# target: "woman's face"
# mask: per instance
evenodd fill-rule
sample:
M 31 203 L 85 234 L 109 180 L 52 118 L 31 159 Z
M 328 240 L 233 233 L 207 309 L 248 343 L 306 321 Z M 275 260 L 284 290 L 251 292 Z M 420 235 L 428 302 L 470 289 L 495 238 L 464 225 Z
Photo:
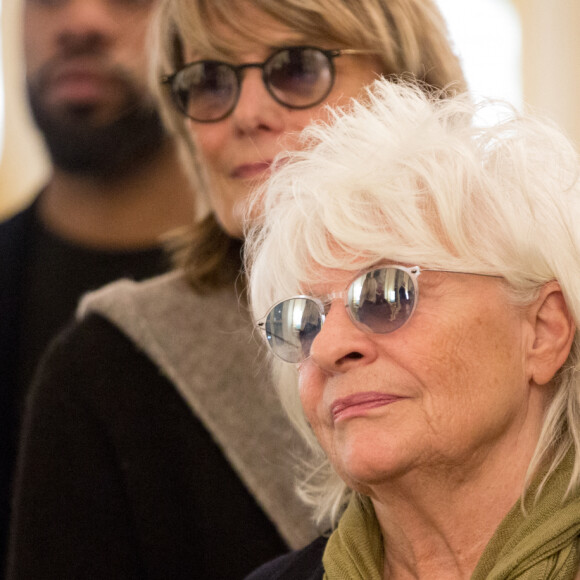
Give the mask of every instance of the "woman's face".
M 494 462 L 520 456 L 529 457 L 539 434 L 547 389 L 533 385 L 525 354 L 532 332 L 526 308 L 516 307 L 507 300 L 502 280 L 483 276 L 423 271 L 419 279 L 419 299 L 415 312 L 407 324 L 390 334 L 368 334 L 353 325 L 341 299 L 333 302 L 323 327 L 312 343 L 311 354 L 299 367 L 301 400 L 306 416 L 335 469 L 350 486 L 371 496 L 375 487 L 409 474 L 459 473 L 463 478 Z M 353 274 L 333 271 L 326 278 L 333 281 L 313 290 L 321 296 L 344 289 L 352 280 Z
M 297 148 L 297 134 L 312 121 L 326 117 L 324 106 L 345 104 L 353 97 L 358 95 L 362 87 L 372 82 L 380 69 L 376 57 L 344 55 L 335 59 L 336 77 L 332 90 L 324 102 L 311 108 L 299 110 L 290 109 L 276 102 L 268 92 L 262 80 L 261 71 L 255 68 L 244 71 L 239 101 L 231 115 L 221 121 L 205 124 L 189 120 L 189 128 L 196 142 L 208 172 L 212 207 L 220 223 L 231 236 L 240 236 L 242 232 L 242 220 L 248 193 L 269 176 L 271 163 L 279 152 Z M 236 37 L 231 30 L 223 26 L 223 36 L 235 40 L 245 47 L 231 64 L 263 62 L 280 47 L 312 44 L 308 39 L 248 5 L 245 16 L 257 30 L 267 30 L 269 39 L 267 44 L 250 43 Z M 213 55 L 201 55 L 189 50 L 186 55 L 188 62 Z M 334 46 L 325 46 L 320 48 L 337 48 Z M 218 32 L 221 25 L 216 25 Z

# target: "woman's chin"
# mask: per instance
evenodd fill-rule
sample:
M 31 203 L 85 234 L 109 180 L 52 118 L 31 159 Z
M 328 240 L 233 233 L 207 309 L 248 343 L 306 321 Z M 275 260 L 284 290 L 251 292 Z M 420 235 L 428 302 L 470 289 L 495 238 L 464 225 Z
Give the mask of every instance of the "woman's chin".
M 340 465 L 336 465 L 335 467 L 339 474 L 345 481 L 349 487 L 361 493 L 368 494 L 373 487 L 380 486 L 388 482 L 393 482 L 400 476 L 408 471 L 407 466 L 400 460 L 388 453 L 357 451 L 353 449 L 353 453 L 344 454 Z

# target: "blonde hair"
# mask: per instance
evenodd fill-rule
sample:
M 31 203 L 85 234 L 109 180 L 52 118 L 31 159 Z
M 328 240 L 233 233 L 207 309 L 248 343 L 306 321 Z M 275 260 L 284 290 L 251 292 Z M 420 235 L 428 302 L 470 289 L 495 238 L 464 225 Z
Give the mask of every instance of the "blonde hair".
M 544 283 L 557 279 L 578 330 L 580 323 L 580 167 L 577 153 L 563 134 L 549 123 L 508 109 L 509 118 L 492 127 L 482 128 L 472 123 L 479 109 L 465 94 L 443 100 L 414 86 L 377 81 L 350 111 L 336 111 L 332 125 L 314 124 L 303 133 L 304 149 L 289 154 L 255 201 L 263 210 L 262 225 L 248 232 L 246 243 L 252 310 L 257 320 L 278 300 L 304 292 L 304 285 L 319 283 L 325 269 L 358 271 L 385 260 L 447 270 L 499 274 L 506 279 L 510 298 L 519 305 L 532 301 Z M 571 487 L 580 485 L 580 338 L 577 330 L 568 359 L 553 380 L 555 395 L 549 407 L 527 480 L 541 467 L 549 467 L 548 477 L 572 446 L 577 452 Z M 319 517 L 335 520 L 349 493 L 327 461 L 301 411 L 295 366 L 275 361 L 277 381 L 285 407 L 302 434 L 318 454 L 318 462 L 305 479 L 302 491 L 317 509 Z
M 252 28 L 243 14 L 249 4 L 291 29 L 300 32 L 313 44 L 319 43 L 326 47 L 368 49 L 376 53 L 383 66 L 382 74 L 407 74 L 425 82 L 425 86 L 440 88 L 451 86 L 457 91 L 465 90 L 465 82 L 459 61 L 450 44 L 445 22 L 434 1 L 428 0 L 163 0 L 157 18 L 153 68 L 154 80 L 166 124 L 178 136 L 183 156 L 197 191 L 207 204 L 200 210 L 204 219 L 177 249 L 177 261 L 185 269 L 194 288 L 201 291 L 216 285 L 223 258 L 232 257 L 232 248 L 239 248 L 219 226 L 209 208 L 211 195 L 201 160 L 184 118 L 175 108 L 166 87 L 159 87 L 159 77 L 177 70 L 185 64 L 184 50 L 185 46 L 200 53 L 226 59 L 234 57 L 241 47 L 214 33 L 211 23 L 220 22 L 233 30 L 240 39 L 268 42 L 268 32 Z

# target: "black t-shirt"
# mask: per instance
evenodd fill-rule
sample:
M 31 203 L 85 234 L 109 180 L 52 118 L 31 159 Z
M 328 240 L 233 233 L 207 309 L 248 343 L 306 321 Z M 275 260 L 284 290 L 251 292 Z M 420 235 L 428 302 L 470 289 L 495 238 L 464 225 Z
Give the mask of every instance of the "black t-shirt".
M 169 259 L 161 246 L 135 251 L 105 251 L 79 246 L 55 236 L 44 228 L 37 217 L 38 202 L 2 226 L 2 252 L 9 252 L 2 262 L 10 267 L 8 272 L 0 272 L 5 282 L 2 307 L 11 309 L 0 312 L 0 323 L 3 327 L 3 351 L 0 358 L 0 397 L 2 401 L 0 424 L 0 570 L 4 568 L 5 545 L 9 518 L 10 492 L 24 402 L 38 362 L 48 343 L 73 316 L 79 299 L 86 292 L 98 288 L 121 277 L 128 277 L 138 280 L 154 276 L 169 269 Z M 17 230 L 22 234 L 22 240 L 15 237 Z
M 53 579 L 66 580 L 239 580 L 261 564 L 289 550 L 279 533 L 231 465 L 224 452 L 176 388 L 144 352 L 111 322 L 96 314 L 91 314 L 61 332 L 51 345 L 30 390 L 15 492 L 9 580 Z
M 17 405 L 21 406 L 39 359 L 49 342 L 72 317 L 81 296 L 119 278 L 145 279 L 164 272 L 169 268 L 169 258 L 160 246 L 136 250 L 103 250 L 77 245 L 61 238 L 46 229 L 36 217 L 32 228 L 29 248 L 24 269 L 23 292 L 21 299 L 20 326 L 17 356 Z
M 328 536 L 318 538 L 304 548 L 288 553 L 262 565 L 247 577 L 245 580 L 322 580 L 324 575 L 324 567 L 322 561 L 325 548 L 328 540 Z

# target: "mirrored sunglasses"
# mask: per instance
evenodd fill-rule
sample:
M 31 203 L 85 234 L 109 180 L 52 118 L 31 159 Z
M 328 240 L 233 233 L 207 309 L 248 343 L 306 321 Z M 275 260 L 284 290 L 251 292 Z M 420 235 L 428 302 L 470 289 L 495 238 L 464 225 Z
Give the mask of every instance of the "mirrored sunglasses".
M 369 333 L 386 334 L 396 331 L 409 321 L 415 310 L 418 298 L 418 277 L 422 271 L 444 272 L 458 274 L 469 274 L 499 278 L 497 275 L 429 269 L 422 269 L 418 266 L 408 267 L 397 265 L 387 265 L 361 274 L 351 283 L 345 291 L 328 295 L 325 304 L 317 298 L 301 295 L 283 300 L 274 305 L 258 325 L 265 332 L 268 344 L 275 356 L 289 363 L 299 363 L 310 356 L 312 343 L 321 330 L 331 302 L 342 297 L 350 318 L 355 326 Z

